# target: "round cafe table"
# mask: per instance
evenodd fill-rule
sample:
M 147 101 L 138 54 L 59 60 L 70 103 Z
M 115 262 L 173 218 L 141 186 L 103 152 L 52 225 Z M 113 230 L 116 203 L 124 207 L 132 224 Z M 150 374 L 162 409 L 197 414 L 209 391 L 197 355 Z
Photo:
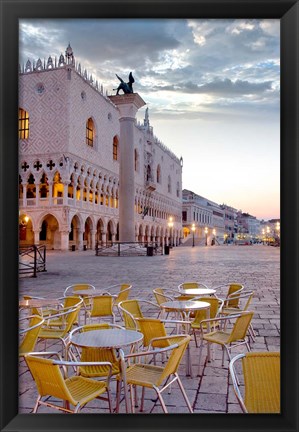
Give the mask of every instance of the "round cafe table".
M 143 334 L 137 331 L 124 329 L 103 329 L 101 330 L 93 330 L 75 334 L 70 336 L 70 343 L 74 345 L 79 347 L 102 348 L 110 348 L 119 349 L 126 346 L 132 345 L 139 342 L 143 339 Z M 126 383 L 124 381 L 124 388 L 126 407 L 127 412 L 129 412 L 130 408 Z
M 30 299 L 26 299 L 19 300 L 19 308 L 41 308 L 51 306 L 57 306 L 61 304 L 61 299 L 45 298 L 38 299 L 34 298 Z
M 81 333 L 77 333 L 71 336 L 70 340 L 72 344 L 78 346 L 82 347 L 99 348 L 113 348 L 117 349 L 134 344 L 141 341 L 143 338 L 143 334 L 139 332 L 131 330 L 121 329 L 104 329 L 100 330 L 96 330 L 86 331 Z
M 202 301 L 196 300 L 189 300 L 183 301 L 175 300 L 173 301 L 169 301 L 161 304 L 160 307 L 169 311 L 180 312 L 184 320 L 188 320 L 189 316 L 192 311 L 202 310 L 202 309 L 206 310 L 206 318 L 209 319 L 210 317 L 210 303 Z M 187 357 L 186 366 L 186 376 L 190 375 L 192 378 L 192 366 L 190 352 L 190 347 L 188 343 L 186 353 Z M 208 361 L 210 358 L 210 354 L 208 351 Z M 208 331 L 210 330 L 208 322 Z
M 215 294 L 216 290 L 211 288 L 190 288 L 186 289 L 180 289 L 179 293 L 183 294 L 184 295 L 204 296 L 209 296 Z

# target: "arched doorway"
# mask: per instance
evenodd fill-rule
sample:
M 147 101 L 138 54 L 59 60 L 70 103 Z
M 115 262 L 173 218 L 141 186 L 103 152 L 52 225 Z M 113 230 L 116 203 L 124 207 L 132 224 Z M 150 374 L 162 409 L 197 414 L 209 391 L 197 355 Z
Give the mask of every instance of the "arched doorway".
M 45 245 L 47 249 L 61 249 L 61 240 L 59 230 L 59 224 L 56 218 L 52 215 L 48 213 L 42 220 L 40 224 L 39 243 L 41 245 Z
M 87 249 L 91 249 L 92 247 L 91 230 L 92 232 L 92 221 L 90 217 L 86 218 L 85 227 L 83 235 L 83 244 Z

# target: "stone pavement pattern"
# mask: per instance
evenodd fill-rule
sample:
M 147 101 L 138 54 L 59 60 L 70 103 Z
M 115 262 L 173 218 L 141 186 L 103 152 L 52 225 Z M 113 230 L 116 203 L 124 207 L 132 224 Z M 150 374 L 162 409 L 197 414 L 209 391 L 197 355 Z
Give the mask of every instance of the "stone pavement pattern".
M 152 290 L 158 287 L 176 289 L 180 283 L 193 280 L 200 281 L 211 287 L 231 282 L 238 282 L 245 285 L 245 289 L 254 290 L 255 294 L 250 309 L 255 312 L 252 323 L 257 336 L 255 343 L 251 343 L 251 350 L 256 351 L 279 351 L 280 347 L 280 249 L 261 245 L 245 246 L 229 246 L 199 247 L 178 247 L 170 250 L 170 255 L 147 257 L 95 257 L 94 251 L 66 252 L 47 251 L 47 272 L 38 274 L 38 278 L 20 278 L 19 295 L 28 294 L 47 297 L 61 297 L 65 288 L 74 283 L 85 282 L 93 284 L 97 288 L 102 288 L 119 283 L 132 283 L 130 298 L 141 298 L 155 301 Z M 194 377 L 185 377 L 185 359 L 183 358 L 179 371 L 185 389 L 195 413 L 237 413 L 241 412 L 234 394 L 228 371 L 228 360 L 222 368 L 221 361 L 222 353 L 218 346 L 212 349 L 213 357 L 211 362 L 206 362 L 206 353 L 204 349 L 201 364 L 200 375 L 196 377 L 198 369 L 198 351 L 192 338 L 191 345 L 191 354 Z M 22 360 L 19 371 L 19 413 L 31 413 L 36 399 L 36 387 L 23 361 Z M 187 407 L 175 383 L 169 395 L 166 390 L 163 394 L 169 413 L 188 413 Z M 153 403 L 155 396 L 151 391 L 146 391 L 144 413 L 158 413 L 162 412 L 159 402 Z M 108 413 L 106 402 L 94 401 L 81 411 L 83 413 Z M 61 345 L 48 343 L 47 350 L 59 350 Z M 233 355 L 247 350 L 244 346 L 232 351 Z M 39 343 L 36 350 L 44 350 L 44 343 Z M 48 408 L 40 408 L 39 412 L 49 412 Z M 120 410 L 124 413 L 124 402 Z M 220 298 L 222 293 L 217 291 Z

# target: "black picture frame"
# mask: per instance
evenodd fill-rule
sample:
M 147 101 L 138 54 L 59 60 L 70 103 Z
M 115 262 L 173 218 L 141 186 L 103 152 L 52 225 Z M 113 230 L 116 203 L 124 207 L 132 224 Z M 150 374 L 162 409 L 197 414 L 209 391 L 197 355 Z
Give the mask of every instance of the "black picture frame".
M 136 1 L 68 0 L 57 1 L 25 0 L 1 0 L 1 131 L 0 162 L 1 166 L 0 213 L 1 242 L 0 246 L 1 302 L 1 394 L 1 431 L 126 431 L 216 431 L 298 431 L 298 293 L 298 196 L 299 136 L 298 132 L 299 112 L 299 87 L 298 82 L 299 70 L 299 43 L 298 39 L 299 25 L 299 3 L 294 0 L 200 0 L 172 1 L 166 0 Z M 18 19 L 25 18 L 91 18 L 279 18 L 281 22 L 281 295 L 282 411 L 279 415 L 198 414 L 144 415 L 72 415 L 46 414 L 40 415 L 18 414 L 18 339 L 17 322 L 18 300 L 18 147 L 17 143 L 18 73 Z

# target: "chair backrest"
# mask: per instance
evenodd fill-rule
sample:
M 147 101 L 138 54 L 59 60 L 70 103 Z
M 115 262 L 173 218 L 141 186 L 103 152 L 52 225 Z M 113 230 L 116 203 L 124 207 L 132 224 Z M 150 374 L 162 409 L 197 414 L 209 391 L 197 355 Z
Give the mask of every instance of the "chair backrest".
M 126 329 L 134 329 L 134 330 L 139 327 L 136 323 L 135 318 L 143 318 L 143 316 L 139 303 L 139 301 L 135 299 L 131 300 L 128 300 L 124 301 L 119 304 L 120 310 L 122 311 L 124 322 Z
M 224 302 L 215 297 L 200 297 L 198 300 L 209 303 L 210 305 L 210 319 L 215 318 L 218 314 L 223 303 Z M 193 322 L 195 324 L 200 324 L 201 321 L 207 318 L 207 313 L 206 309 L 202 309 L 195 312 L 195 316 Z
M 167 336 L 167 335 L 164 324 L 161 320 L 152 318 L 136 318 L 137 323 L 138 321 L 140 331 L 144 334 L 143 344 L 145 347 L 149 346 L 150 342 L 153 338 Z M 166 340 L 164 344 L 165 347 L 169 345 Z
M 187 282 L 183 283 L 179 285 L 179 289 L 186 289 L 199 288 L 199 283 L 195 282 Z
M 127 300 L 131 290 L 132 286 L 133 285 L 125 284 L 121 284 L 120 290 L 117 296 L 114 301 L 114 304 L 118 305 L 121 301 L 123 301 Z
M 36 344 L 41 327 L 44 322 L 44 320 L 41 316 L 37 315 L 32 315 L 34 316 L 27 317 L 24 319 L 19 320 L 19 323 L 25 320 L 30 322 L 29 323 L 29 327 L 25 329 L 20 331 L 20 336 L 24 335 L 21 342 L 20 341 L 19 350 L 19 355 L 22 355 L 26 353 L 34 351 L 35 345 Z
M 249 413 L 280 413 L 280 352 L 248 352 L 242 359 L 243 372 L 244 376 L 245 392 L 244 403 Z
M 48 395 L 54 397 L 68 401 L 74 405 L 77 403 L 73 398 L 70 393 L 65 383 L 64 378 L 58 365 L 53 364 L 54 360 L 29 355 L 25 357 L 29 369 L 37 386 L 38 392 L 40 396 L 44 396 Z
M 228 289 L 227 296 L 224 303 L 224 307 L 232 307 L 237 308 L 239 304 L 239 299 L 237 294 L 241 294 L 241 293 L 244 288 L 244 287 L 242 284 L 234 283 L 231 284 L 230 284 Z M 232 295 L 233 299 L 229 300 L 230 295 L 231 297 Z
M 64 308 L 68 308 L 71 307 L 76 306 L 83 303 L 82 299 L 76 296 L 68 296 L 61 299 L 64 303 L 63 302 Z
M 91 315 L 92 317 L 109 316 L 113 316 L 113 297 L 110 295 L 101 295 L 97 296 L 93 296 L 92 299 L 92 304 Z
M 235 342 L 236 341 L 245 339 L 246 335 L 247 332 L 251 322 L 254 312 L 245 311 L 240 313 L 234 324 L 229 337 L 227 341 L 227 343 Z
M 82 302 L 77 306 L 72 307 L 74 308 L 70 308 L 66 315 L 65 324 L 64 334 L 67 334 L 71 329 L 75 322 L 77 321 L 80 308 L 82 304 Z
M 74 284 L 67 287 L 64 291 L 64 296 L 66 296 L 69 291 L 73 293 L 77 292 L 75 291 L 91 290 L 95 290 L 95 288 L 93 285 L 86 283 L 77 283 L 79 284 Z
M 172 374 L 176 373 L 180 364 L 182 358 L 189 343 L 191 339 L 192 338 L 188 335 L 185 336 L 182 336 L 182 337 L 181 341 L 176 342 L 176 347 L 172 349 L 171 353 L 162 373 L 157 383 L 157 385 L 159 385 Z
M 163 289 L 161 288 L 155 288 L 153 291 L 154 295 L 158 305 L 160 306 L 161 304 L 173 299 L 171 296 L 166 295 Z

